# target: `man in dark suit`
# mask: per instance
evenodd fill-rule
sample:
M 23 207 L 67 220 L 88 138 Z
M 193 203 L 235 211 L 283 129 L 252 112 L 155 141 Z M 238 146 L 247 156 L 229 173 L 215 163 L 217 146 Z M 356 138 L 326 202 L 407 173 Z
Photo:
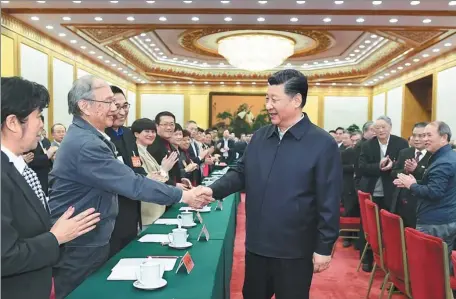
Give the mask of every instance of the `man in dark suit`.
M 139 156 L 136 140 L 130 129 L 126 128 L 124 125 L 128 116 L 130 105 L 127 101 L 123 92 L 118 86 L 111 86 L 117 108 L 117 115 L 114 116 L 113 126 L 104 130 L 114 144 L 117 150 L 117 156 L 119 160 L 132 169 L 135 173 L 147 176 L 146 172 L 142 166 Z M 119 195 L 118 198 L 118 213 L 110 241 L 110 251 L 109 258 L 117 253 L 133 240 L 135 239 L 138 233 L 138 228 L 141 228 L 141 202 Z
M 247 144 L 246 138 L 246 134 L 241 134 L 240 140 L 239 141 L 235 143 L 235 151 L 238 155 L 240 159 L 242 157 L 244 153 L 248 143 Z
M 45 137 L 40 136 L 37 147 L 32 151 L 24 155 L 24 158 L 28 164 L 31 169 L 35 171 L 41 184 L 43 190 L 47 197 L 48 193 L 49 180 L 48 177 L 49 173 L 52 167 L 52 162 L 58 148 L 59 147 L 51 146 L 50 140 Z M 43 123 L 45 117 L 41 116 Z
M 175 116 L 171 112 L 165 111 L 157 114 L 155 120 L 157 127 L 157 135 L 154 143 L 147 148 L 148 152 L 153 156 L 155 160 L 159 163 L 168 155 L 172 152 L 177 152 L 178 154 L 177 149 L 172 146 L 169 141 L 174 133 L 175 129 Z M 183 190 L 187 190 L 191 187 L 181 182 L 181 178 L 179 165 L 177 162 L 173 167 L 168 173 L 169 175 L 169 179 L 166 184 L 175 186 Z
M 234 140 L 230 139 L 230 134 L 229 130 L 225 130 L 223 133 L 223 138 L 219 140 L 217 144 L 217 148 L 220 153 L 221 157 L 221 161 L 227 163 L 225 164 L 229 165 L 234 161 L 235 157 L 235 153 L 234 144 L 235 144 Z
M 412 138 L 414 147 L 410 148 L 406 148 L 400 151 L 397 163 L 394 166 L 392 170 L 392 175 L 393 179 L 397 179 L 398 173 L 411 174 L 420 182 L 427 168 L 429 159 L 433 155 L 425 150 L 424 135 L 424 131 L 427 124 L 423 122 L 415 124 L 413 131 L 413 138 Z M 418 199 L 407 188 L 396 188 L 394 192 L 391 211 L 401 216 L 405 226 L 415 228 L 416 224 L 416 206 Z
M 307 115 L 301 113 L 306 101 L 308 86 L 306 77 L 297 70 L 282 70 L 270 77 L 266 99 L 266 107 L 272 124 L 259 129 L 252 138 L 242 158 L 221 178 L 203 190 L 216 198 L 221 199 L 234 192 L 246 189 L 246 241 L 245 276 L 243 292 L 244 299 L 270 299 L 274 294 L 281 299 L 308 299 L 313 272 L 321 272 L 328 268 L 331 258 L 331 252 L 338 235 L 340 197 L 342 193 L 342 173 L 340 155 L 336 142 L 328 133 L 311 123 Z
M 202 175 L 201 169 L 204 165 L 205 159 L 208 154 L 214 150 L 210 149 L 201 150 L 197 140 L 197 136 L 201 134 L 203 136 L 195 121 L 189 120 L 186 125 L 186 130 L 190 132 L 191 136 L 190 142 L 190 146 L 188 149 L 188 153 L 192 162 L 196 163 L 200 167 L 193 173 L 193 177 L 197 185 L 201 185 Z
M 363 143 L 361 148 L 361 152 L 359 160 L 359 167 L 362 176 L 360 182 L 360 190 L 372 194 L 373 201 L 378 204 L 380 209 L 391 210 L 393 190 L 394 190 L 393 179 L 391 175 L 392 168 L 397 161 L 399 155 L 399 151 L 408 147 L 408 141 L 402 138 L 391 134 L 392 123 L 390 118 L 386 116 L 380 116 L 375 122 L 376 137 Z
M 43 299 L 49 299 L 52 285 L 52 266 L 58 261 L 60 253 L 59 246 L 93 229 L 99 220 L 99 214 L 92 208 L 70 219 L 74 211 L 71 207 L 52 227 L 49 215 L 47 201 L 36 175 L 26 164 L 21 154 L 37 147 L 38 137 L 43 127 L 43 123 L 40 117 L 42 110 L 49 105 L 49 92 L 41 85 L 17 77 L 1 78 L 1 197 L 1 268 L 2 282 L 1 297 L 11 299 L 22 299 L 26 298 Z
M 344 146 L 343 141 L 343 135 L 345 131 L 346 130 L 342 127 L 338 127 L 335 131 L 335 139 L 338 145 L 340 151 L 341 151 L 345 150 L 346 146 Z

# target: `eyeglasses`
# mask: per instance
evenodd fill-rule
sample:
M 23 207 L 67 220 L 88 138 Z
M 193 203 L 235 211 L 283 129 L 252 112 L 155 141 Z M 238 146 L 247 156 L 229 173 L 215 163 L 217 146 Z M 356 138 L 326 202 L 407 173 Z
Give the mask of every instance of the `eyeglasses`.
M 117 110 L 123 109 L 124 111 L 128 111 L 130 108 L 131 104 L 127 103 L 125 103 L 125 104 L 121 106 L 118 104 L 116 104 Z
M 175 127 L 175 124 L 173 123 L 161 123 L 163 124 L 159 124 L 159 126 L 166 127 L 170 127 L 171 128 Z
M 115 100 L 109 101 L 94 100 L 92 99 L 85 99 L 86 101 L 97 102 L 111 104 L 109 105 L 115 104 Z

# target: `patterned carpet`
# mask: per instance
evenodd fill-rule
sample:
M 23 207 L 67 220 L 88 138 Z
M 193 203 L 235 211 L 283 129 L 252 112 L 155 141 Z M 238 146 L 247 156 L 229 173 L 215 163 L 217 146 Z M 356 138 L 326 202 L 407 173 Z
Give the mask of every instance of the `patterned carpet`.
M 312 284 L 311 295 L 311 299 L 360 299 L 365 298 L 370 273 L 366 273 L 361 270 L 356 272 L 358 260 L 359 252 L 353 249 L 353 247 L 343 248 L 341 242 L 338 242 L 335 254 L 330 269 L 314 276 Z M 237 219 L 237 223 L 233 269 L 231 283 L 231 299 L 242 299 L 242 288 L 244 277 L 244 259 L 245 249 L 244 245 L 245 237 L 245 208 L 244 197 L 242 197 L 242 201 L 239 205 Z M 380 286 L 383 279 L 383 274 L 378 273 L 375 278 L 371 293 L 369 298 L 379 298 L 380 290 Z M 393 299 L 405 299 L 405 296 L 398 295 L 394 295 Z M 387 298 L 385 291 L 384 298 Z

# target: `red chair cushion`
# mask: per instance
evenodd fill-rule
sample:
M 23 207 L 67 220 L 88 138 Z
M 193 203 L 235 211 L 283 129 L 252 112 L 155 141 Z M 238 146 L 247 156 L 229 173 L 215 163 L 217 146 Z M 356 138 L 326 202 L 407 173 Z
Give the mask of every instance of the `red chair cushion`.
M 370 237 L 368 233 L 366 214 L 365 201 L 369 200 L 371 199 L 371 195 L 369 193 L 361 192 L 363 191 L 358 191 L 358 198 L 360 209 L 361 221 L 363 229 L 366 234 L 366 240 L 370 245 Z

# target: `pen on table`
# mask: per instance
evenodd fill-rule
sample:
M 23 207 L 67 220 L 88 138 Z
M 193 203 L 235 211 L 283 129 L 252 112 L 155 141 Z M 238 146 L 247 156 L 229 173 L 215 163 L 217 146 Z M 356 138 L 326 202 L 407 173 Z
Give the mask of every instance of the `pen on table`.
M 183 256 L 146 256 L 149 258 L 178 258 Z

